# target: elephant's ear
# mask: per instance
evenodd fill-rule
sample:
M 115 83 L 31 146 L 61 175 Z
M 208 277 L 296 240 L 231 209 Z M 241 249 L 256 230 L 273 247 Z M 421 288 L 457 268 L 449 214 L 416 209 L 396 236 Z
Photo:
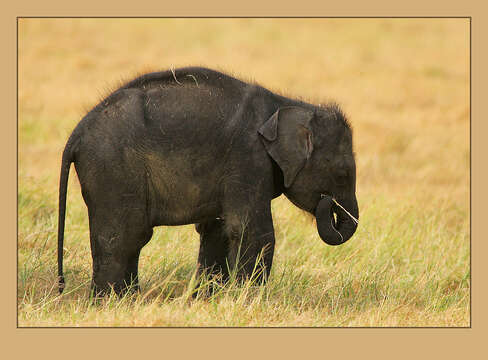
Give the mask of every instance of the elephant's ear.
M 299 107 L 284 107 L 277 110 L 258 130 L 259 134 L 262 135 L 262 140 L 267 152 L 280 167 L 284 176 L 284 184 L 286 188 L 290 187 L 298 173 L 303 167 L 313 151 L 312 132 L 310 129 L 310 123 L 313 117 L 313 112 Z

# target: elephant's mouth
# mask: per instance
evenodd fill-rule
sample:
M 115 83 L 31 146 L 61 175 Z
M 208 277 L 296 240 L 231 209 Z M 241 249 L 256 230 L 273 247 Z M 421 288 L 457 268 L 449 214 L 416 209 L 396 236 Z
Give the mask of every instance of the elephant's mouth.
M 358 210 L 357 201 L 355 197 L 351 200 L 346 200 L 338 201 L 329 194 L 321 194 L 321 198 L 319 201 L 315 211 L 315 215 L 317 220 L 317 229 L 322 240 L 329 245 L 339 245 L 350 239 L 356 230 L 358 225 L 359 212 Z

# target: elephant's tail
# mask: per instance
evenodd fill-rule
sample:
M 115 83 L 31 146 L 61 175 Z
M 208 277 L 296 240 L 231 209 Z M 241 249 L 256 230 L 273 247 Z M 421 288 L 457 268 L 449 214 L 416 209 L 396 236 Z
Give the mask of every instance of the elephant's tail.
M 74 153 L 72 143 L 72 135 L 65 148 L 62 157 L 61 170 L 60 174 L 59 197 L 58 233 L 58 287 L 60 295 L 63 291 L 65 286 L 65 282 L 63 272 L 63 252 L 64 232 L 65 224 L 66 202 L 67 188 L 70 168 L 71 164 L 74 160 Z

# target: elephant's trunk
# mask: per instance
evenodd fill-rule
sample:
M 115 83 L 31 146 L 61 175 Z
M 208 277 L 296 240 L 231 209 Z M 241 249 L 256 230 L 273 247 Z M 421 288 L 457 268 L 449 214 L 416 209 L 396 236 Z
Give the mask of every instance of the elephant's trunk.
M 329 245 L 339 245 L 350 239 L 356 230 L 358 224 L 350 215 L 351 215 L 357 220 L 359 217 L 358 205 L 355 196 L 348 200 L 340 200 L 339 204 L 351 214 L 347 214 L 345 211 L 335 204 L 333 198 L 327 195 L 323 195 L 323 197 L 319 202 L 315 212 L 318 232 L 322 240 Z M 337 220 L 334 219 L 334 213 L 336 214 Z

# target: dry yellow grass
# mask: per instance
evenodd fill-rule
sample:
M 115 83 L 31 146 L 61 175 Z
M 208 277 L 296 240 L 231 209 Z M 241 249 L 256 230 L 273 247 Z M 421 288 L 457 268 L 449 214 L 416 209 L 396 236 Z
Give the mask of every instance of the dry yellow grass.
M 19 19 L 19 326 L 133 326 L 469 326 L 469 22 L 465 19 Z M 138 299 L 93 306 L 86 301 L 91 267 L 86 212 L 75 175 L 70 177 L 66 234 L 67 294 L 57 299 L 55 285 L 55 257 L 58 179 L 61 153 L 68 135 L 86 111 L 119 82 L 141 72 L 187 65 L 203 65 L 222 70 L 291 96 L 302 97 L 318 103 L 332 99 L 340 103 L 353 125 L 358 174 L 357 183 L 361 214 L 361 224 L 355 238 L 339 248 L 326 247 L 318 239 L 314 225 L 283 197 L 272 202 L 277 239 L 276 264 L 268 289 L 228 290 L 214 300 L 188 303 L 185 296 L 196 260 L 198 240 L 191 226 L 159 229 L 141 254 L 142 292 Z

